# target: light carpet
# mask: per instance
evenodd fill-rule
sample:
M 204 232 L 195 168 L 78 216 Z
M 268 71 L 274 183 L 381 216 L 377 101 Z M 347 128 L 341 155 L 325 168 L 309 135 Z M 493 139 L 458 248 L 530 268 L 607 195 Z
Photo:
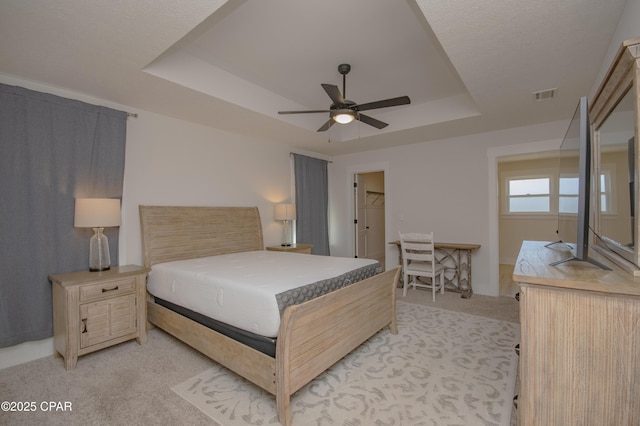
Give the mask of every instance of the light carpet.
M 397 302 L 398 334 L 393 336 L 387 327 L 297 392 L 292 398 L 291 406 L 294 425 L 481 425 L 509 425 L 516 379 L 518 359 L 513 347 L 519 342 L 519 324 L 404 302 Z M 223 367 L 217 365 L 171 389 L 223 426 L 278 425 L 275 397 Z

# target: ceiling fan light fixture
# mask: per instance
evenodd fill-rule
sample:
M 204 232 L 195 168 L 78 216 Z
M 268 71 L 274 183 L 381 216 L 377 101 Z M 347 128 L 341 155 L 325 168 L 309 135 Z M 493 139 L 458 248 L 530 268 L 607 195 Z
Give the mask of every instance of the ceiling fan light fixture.
M 356 118 L 356 112 L 350 109 L 338 109 L 331 112 L 331 118 L 336 122 L 342 124 L 347 124 L 351 122 Z
M 335 85 L 322 83 L 321 86 L 330 98 L 332 102 L 328 110 L 286 111 L 278 111 L 278 114 L 324 113 L 329 112 L 330 117 L 317 131 L 322 132 L 331 128 L 334 123 L 347 124 L 356 120 L 379 129 L 385 128 L 388 124 L 359 112 L 410 104 L 411 102 L 409 96 L 404 96 L 392 98 L 361 104 L 345 99 L 346 87 L 346 75 L 351 69 L 350 64 L 342 64 L 337 68 L 343 79 L 343 88 L 341 93 L 339 88 Z

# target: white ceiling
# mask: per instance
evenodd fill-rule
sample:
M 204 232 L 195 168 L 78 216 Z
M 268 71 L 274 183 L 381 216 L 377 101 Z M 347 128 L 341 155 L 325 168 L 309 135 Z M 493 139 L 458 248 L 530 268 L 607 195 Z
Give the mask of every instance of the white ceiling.
M 590 94 L 626 0 L 439 0 L 328 0 L 318 1 L 274 0 L 136 0 L 1 0 L 0 5 L 0 72 L 79 92 L 125 105 L 170 116 L 263 140 L 268 139 L 329 156 L 557 120 L 569 120 L 580 96 Z M 320 83 L 336 84 L 342 92 L 342 77 L 336 69 L 343 62 L 353 66 L 346 79 L 347 98 L 359 104 L 408 94 L 412 104 L 370 111 L 366 114 L 390 124 L 382 131 L 358 122 L 334 126 L 327 132 L 315 132 L 328 118 L 328 114 L 277 115 L 277 110 L 327 110 L 331 102 Z M 557 88 L 556 99 L 534 103 L 532 92 Z

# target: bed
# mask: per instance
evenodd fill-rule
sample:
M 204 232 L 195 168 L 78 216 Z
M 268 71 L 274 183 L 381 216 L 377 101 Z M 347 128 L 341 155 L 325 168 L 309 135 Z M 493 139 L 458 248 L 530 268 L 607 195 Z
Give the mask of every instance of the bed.
M 395 301 L 395 290 L 399 276 L 399 266 L 302 303 L 286 307 L 281 315 L 275 348 L 275 357 L 239 341 L 163 305 L 148 293 L 147 308 L 148 321 L 275 396 L 279 421 L 286 426 L 291 425 L 290 399 L 294 393 L 379 331 L 388 326 L 393 334 L 397 333 Z M 175 206 L 140 206 L 142 241 L 144 262 L 146 267 L 177 261 L 264 250 L 260 217 L 257 207 L 197 207 Z

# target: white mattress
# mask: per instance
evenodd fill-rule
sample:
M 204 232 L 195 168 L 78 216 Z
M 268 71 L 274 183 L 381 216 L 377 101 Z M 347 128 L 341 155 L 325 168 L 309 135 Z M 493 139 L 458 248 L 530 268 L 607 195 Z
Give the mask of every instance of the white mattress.
M 217 320 L 254 333 L 269 337 L 277 337 L 280 321 L 280 314 L 275 295 L 290 289 L 334 277 L 376 262 L 368 259 L 321 256 L 295 253 L 268 251 L 253 251 L 171 262 L 154 265 L 150 273 L 147 288 L 152 295 Z

